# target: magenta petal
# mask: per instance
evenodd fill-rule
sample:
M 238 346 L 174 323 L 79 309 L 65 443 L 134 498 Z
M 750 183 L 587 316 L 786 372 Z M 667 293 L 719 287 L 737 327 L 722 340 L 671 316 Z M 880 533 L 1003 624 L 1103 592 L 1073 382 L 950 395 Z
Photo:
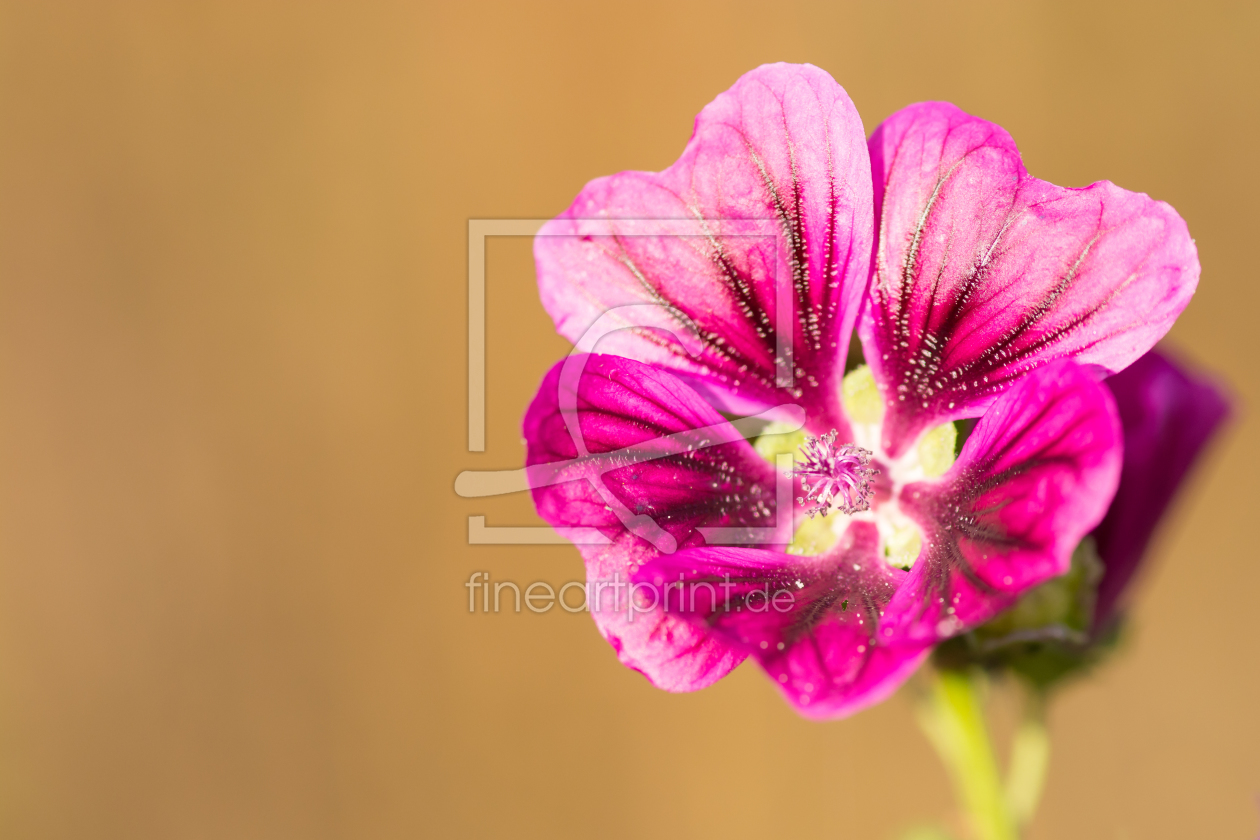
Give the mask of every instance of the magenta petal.
M 675 692 L 693 691 L 707 687 L 726 675 L 746 658 L 746 653 L 704 628 L 669 614 L 648 600 L 631 613 L 628 600 L 632 593 L 640 601 L 644 593 L 630 588 L 632 573 L 661 554 L 628 534 L 615 537 L 611 546 L 579 546 L 586 568 L 588 602 L 592 616 L 600 632 L 613 648 L 622 664 L 641 673 L 657 688 Z
M 640 539 L 666 551 L 705 543 L 697 527 L 765 527 L 773 524 L 776 499 L 774 472 L 737 430 L 688 385 L 665 370 L 618 356 L 578 355 L 556 365 L 545 378 L 524 420 L 529 482 L 540 515 L 557 528 L 594 527 L 612 539 L 629 529 Z M 570 429 L 563 412 L 566 403 L 571 406 L 577 428 Z M 580 371 L 580 378 L 566 384 L 566 373 Z
M 885 699 L 916 669 L 928 653 L 928 645 L 887 647 L 875 643 L 881 613 L 906 573 L 882 562 L 877 556 L 878 536 L 873 524 L 855 521 L 835 549 L 821 557 L 799 557 L 766 550 L 735 548 L 697 548 L 658 558 L 635 575 L 672 614 L 686 616 L 696 627 L 710 629 L 736 649 L 753 655 L 798 712 L 812 718 L 832 718 L 850 714 Z
M 740 412 L 786 403 L 800 403 L 823 431 L 845 426 L 838 407 L 838 382 L 856 314 L 868 277 L 873 228 L 869 162 L 861 120 L 845 91 L 824 71 L 808 65 L 776 64 L 754 69 L 702 110 L 682 157 L 662 173 L 625 172 L 591 181 L 564 213 L 544 226 L 534 243 L 540 294 L 560 333 L 586 351 L 598 350 L 668 366 L 729 409 Z M 593 335 L 624 327 L 595 344 Z M 626 305 L 638 306 L 604 315 L 609 309 Z
M 527 473 L 539 515 L 558 529 L 596 528 L 611 544 L 582 546 L 593 618 L 624 663 L 643 672 L 656 685 L 671 690 L 691 690 L 714 682 L 742 660 L 743 654 L 659 609 L 629 614 L 625 589 L 633 572 L 660 551 L 705 544 L 700 527 L 769 527 L 775 522 L 775 472 L 730 425 L 690 387 L 666 371 L 621 357 L 593 355 L 568 360 L 585 364 L 574 390 L 566 383 L 564 362 L 552 368 L 526 414 Z M 667 456 L 645 461 L 630 453 L 666 451 L 667 436 L 681 436 L 684 445 L 672 443 Z M 575 407 L 580 441 L 571 435 L 561 408 L 566 403 Z
M 1028 371 L 1066 355 L 1109 372 L 1123 369 L 1156 344 L 1190 300 L 1200 275 L 1197 253 L 1184 222 L 1169 205 L 1102 181 L 1081 189 L 1062 188 L 1028 176 L 1013 140 L 1000 126 L 968 115 L 949 103 L 915 104 L 889 117 L 870 138 L 879 239 L 869 304 L 859 326 L 869 362 L 886 393 L 885 448 L 897 455 L 927 426 L 949 419 L 975 416 Z
M 1222 392 L 1210 382 L 1193 376 L 1156 350 L 1152 351 L 1123 371 L 1104 381 L 1115 398 L 1124 433 L 1124 457 L 1119 486 L 1108 512 L 1094 534 L 1105 569 L 1099 588 L 1095 610 L 1095 627 L 1101 627 L 1109 621 L 1122 594 L 1136 572 L 1153 532 L 1191 466 L 1228 414 L 1228 404 Z
M 1039 368 L 997 399 L 968 438 L 956 463 L 941 480 L 909 485 L 902 490 L 901 505 L 924 529 L 924 547 L 907 581 L 891 602 L 881 632 L 894 641 L 926 642 L 942 639 L 973 628 L 1012 605 L 1021 592 L 1068 570 L 1074 547 L 1103 517 L 1118 483 L 1122 453 L 1121 429 L 1109 391 L 1081 367 L 1066 361 Z

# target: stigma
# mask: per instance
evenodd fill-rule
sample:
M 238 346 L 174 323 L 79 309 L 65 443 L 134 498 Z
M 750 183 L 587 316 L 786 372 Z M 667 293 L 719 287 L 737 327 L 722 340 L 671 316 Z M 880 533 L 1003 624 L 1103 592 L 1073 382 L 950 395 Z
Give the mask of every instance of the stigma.
M 873 487 L 872 479 L 879 472 L 869 466 L 872 452 L 852 444 L 836 444 L 837 431 L 833 430 L 819 437 L 807 436 L 800 449 L 803 460 L 798 460 L 792 474 L 801 479 L 801 485 L 806 495 L 797 499 L 798 503 L 808 505 L 807 512 L 811 519 L 818 513 L 825 517 L 834 509 L 847 515 L 869 510 Z

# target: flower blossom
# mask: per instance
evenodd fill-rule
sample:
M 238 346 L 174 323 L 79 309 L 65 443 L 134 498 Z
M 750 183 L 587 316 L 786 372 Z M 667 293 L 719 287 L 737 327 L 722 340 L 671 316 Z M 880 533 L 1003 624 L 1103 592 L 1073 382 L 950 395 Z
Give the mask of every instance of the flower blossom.
M 1122 429 L 1114 398 L 1098 378 L 1127 368 L 1167 332 L 1197 286 L 1198 260 L 1185 224 L 1169 205 L 1103 182 L 1081 189 L 1060 188 L 1029 176 L 1008 133 L 945 102 L 913 105 L 889 117 L 868 140 L 849 96 L 825 71 L 782 63 L 754 69 L 703 110 L 681 158 L 661 173 L 625 172 L 593 181 L 534 240 L 540 295 L 559 332 L 585 352 L 557 365 L 545 378 L 523 421 L 532 491 L 540 516 L 580 544 L 592 617 L 621 660 L 661 688 L 680 692 L 709 685 L 751 655 L 801 714 L 822 719 L 851 713 L 891 694 L 939 642 L 984 624 L 1038 584 L 1066 572 L 1075 546 L 1102 521 L 1121 475 Z M 775 420 L 751 443 L 729 416 L 750 414 Z M 775 456 L 796 450 L 790 494 L 780 492 Z M 845 372 L 855 328 L 865 363 Z M 961 444 L 954 421 L 976 420 Z

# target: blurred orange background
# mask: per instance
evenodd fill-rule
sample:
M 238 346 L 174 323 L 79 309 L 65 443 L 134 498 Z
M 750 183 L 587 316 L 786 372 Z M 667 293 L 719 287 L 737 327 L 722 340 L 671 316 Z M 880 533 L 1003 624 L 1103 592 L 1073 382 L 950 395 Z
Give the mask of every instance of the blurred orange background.
M 467 516 L 486 515 L 488 525 L 538 525 L 528 498 L 458 499 L 452 486 L 459 471 L 521 466 L 519 420 L 543 372 L 567 349 L 537 302 L 529 239 L 492 239 L 488 253 L 488 439 L 484 455 L 466 452 L 466 231 L 469 218 L 551 217 L 591 178 L 623 169 L 663 169 L 679 155 L 698 109 L 758 63 L 779 60 L 815 62 L 847 88 L 870 129 L 910 101 L 946 98 L 1009 129 L 1035 175 L 1069 186 L 1106 178 L 1172 203 L 1187 219 L 1201 252 L 1204 279 L 1169 344 L 1230 383 L 1243 408 L 1184 491 L 1144 582 L 1128 646 L 1091 680 L 1067 688 L 1053 706 L 1054 762 L 1033 839 L 1253 837 L 1260 782 L 1256 420 L 1245 410 L 1260 394 L 1256 231 L 1260 226 L 1260 8 L 1253 3 L 1047 2 L 510 3 L 44 3 L 0 2 L 0 835 L 13 838 L 794 837 L 884 838 L 952 809 L 944 773 L 915 726 L 907 695 L 830 725 L 798 720 L 751 664 L 697 695 L 666 695 L 620 665 L 584 614 L 469 614 L 464 583 L 475 570 L 522 582 L 581 579 L 581 563 L 571 546 L 468 546 Z

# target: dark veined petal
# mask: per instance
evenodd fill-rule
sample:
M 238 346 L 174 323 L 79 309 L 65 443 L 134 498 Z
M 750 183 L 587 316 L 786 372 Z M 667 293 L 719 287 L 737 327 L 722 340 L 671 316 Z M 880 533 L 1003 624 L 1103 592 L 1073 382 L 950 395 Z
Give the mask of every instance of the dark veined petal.
M 773 551 L 738 548 L 698 548 L 659 557 L 638 572 L 635 579 L 648 587 L 672 615 L 684 616 L 696 627 L 711 631 L 737 649 L 754 657 L 799 713 L 815 719 L 845 716 L 887 698 L 917 667 L 928 653 L 928 645 L 889 648 L 876 643 L 880 615 L 906 573 L 881 561 L 877 556 L 878 536 L 874 524 L 854 521 L 833 550 L 819 557 L 800 557 Z
M 1039 368 L 998 398 L 978 423 L 951 469 L 940 480 L 909 485 L 901 490 L 900 505 L 924 530 L 924 547 L 906 582 L 890 603 L 880 632 L 887 642 L 916 644 L 943 639 L 976 627 L 1012 605 L 1021 593 L 1068 570 L 1074 548 L 1104 515 L 1117 487 L 1122 455 L 1121 429 L 1111 394 L 1082 367 L 1067 361 Z
M 839 383 L 849 339 L 868 277 L 873 230 L 869 160 L 861 121 L 847 94 L 827 73 L 813 66 L 778 64 L 754 69 L 702 110 L 682 157 L 662 173 L 625 172 L 591 181 L 564 213 L 544 226 L 534 243 L 541 300 L 562 334 L 585 351 L 609 352 L 667 366 L 726 408 L 741 414 L 784 403 L 801 404 L 819 430 L 846 429 L 838 404 Z M 604 333 L 610 326 L 627 328 L 607 335 L 597 346 L 582 343 L 589 330 Z
M 692 690 L 712 683 L 740 662 L 744 655 L 684 621 L 656 609 L 631 612 L 626 587 L 637 568 L 661 552 L 706 544 L 701 528 L 771 528 L 775 523 L 776 487 L 774 471 L 727 421 L 686 384 L 664 370 L 616 356 L 574 356 L 554 367 L 546 376 L 524 419 L 529 484 L 539 515 L 563 534 L 577 528 L 597 529 L 609 544 L 580 546 L 587 568 L 588 599 L 594 621 L 625 664 L 642 672 L 657 686 L 670 690 Z
M 1229 406 L 1222 391 L 1210 382 L 1189 373 L 1158 351 L 1151 351 L 1128 368 L 1104 381 L 1115 398 L 1124 433 L 1124 457 L 1119 486 L 1105 518 L 1093 534 L 1105 569 L 1098 590 L 1095 611 L 1095 627 L 1102 627 L 1108 622 L 1141 561 L 1152 534 L 1190 468 L 1228 414 Z
M 870 138 L 879 235 L 869 301 L 859 328 L 869 361 L 885 395 L 885 447 L 895 456 L 924 429 L 943 420 L 977 416 L 1001 393 L 1035 368 L 1065 356 L 1109 372 L 1120 371 L 1156 344 L 1189 302 L 1200 274 L 1197 253 L 1184 222 L 1169 205 L 1102 181 L 1081 189 L 1062 188 L 1028 176 L 1013 140 L 1000 126 L 968 115 L 949 103 L 915 104 L 889 117 Z

